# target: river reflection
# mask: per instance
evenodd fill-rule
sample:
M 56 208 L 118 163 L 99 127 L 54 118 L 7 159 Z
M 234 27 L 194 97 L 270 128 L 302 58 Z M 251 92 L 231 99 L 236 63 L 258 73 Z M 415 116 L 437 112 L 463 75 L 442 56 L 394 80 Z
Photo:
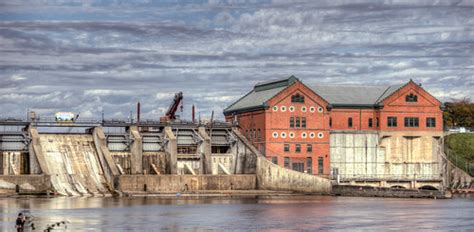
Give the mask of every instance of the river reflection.
M 335 197 L 321 196 L 301 196 L 297 197 L 273 198 L 233 198 L 165 199 L 150 197 L 105 198 L 70 198 L 66 197 L 40 198 L 19 197 L 15 198 L 0 198 L 0 231 L 12 231 L 17 213 L 28 209 L 35 218 L 37 230 L 42 229 L 48 224 L 69 219 L 68 231 L 86 230 L 91 231 L 218 231 L 287 231 L 291 230 L 306 231 L 338 231 L 342 230 L 359 231 L 412 231 L 416 230 L 437 231 L 474 231 L 474 197 L 457 198 L 449 200 L 369 198 Z

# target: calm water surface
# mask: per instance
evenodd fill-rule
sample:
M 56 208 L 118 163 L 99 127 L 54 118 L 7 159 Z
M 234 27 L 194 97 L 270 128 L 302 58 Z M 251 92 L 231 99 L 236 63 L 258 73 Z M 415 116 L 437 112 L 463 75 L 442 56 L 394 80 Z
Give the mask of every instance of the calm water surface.
M 244 198 L 236 198 L 218 199 L 214 198 L 188 199 L 164 199 L 149 197 L 111 198 L 70 198 L 64 197 L 46 198 L 30 198 L 26 197 L 10 198 L 0 198 L 0 231 L 13 231 L 14 221 L 19 211 L 28 210 L 34 216 L 38 231 L 51 223 L 66 220 L 70 221 L 67 231 L 216 231 L 362 231 L 474 231 L 474 197 L 459 197 L 449 200 L 412 199 L 369 198 L 314 196 L 300 196 L 268 199 Z

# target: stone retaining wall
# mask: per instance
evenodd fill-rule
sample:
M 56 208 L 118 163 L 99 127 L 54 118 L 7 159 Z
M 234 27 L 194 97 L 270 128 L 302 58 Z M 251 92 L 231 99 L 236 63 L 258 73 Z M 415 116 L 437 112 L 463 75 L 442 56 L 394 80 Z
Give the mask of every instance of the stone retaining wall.
M 206 190 L 256 190 L 256 175 L 122 175 L 115 178 L 115 188 L 122 192 L 139 192 L 143 191 L 152 193 L 165 192 L 180 192 Z
M 17 175 L 16 176 L 10 175 L 0 175 L 0 193 L 15 193 L 18 189 L 18 193 L 29 193 L 34 194 L 45 193 L 52 190 L 51 181 L 50 176 L 46 175 L 29 175 L 25 176 Z

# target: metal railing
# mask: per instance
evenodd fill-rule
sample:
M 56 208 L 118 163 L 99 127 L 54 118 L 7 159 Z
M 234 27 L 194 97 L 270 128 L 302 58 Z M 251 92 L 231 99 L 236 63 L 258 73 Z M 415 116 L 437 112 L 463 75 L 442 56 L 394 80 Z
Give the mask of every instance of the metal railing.
M 467 173 L 471 176 L 474 176 L 474 163 L 469 162 L 468 160 L 456 154 L 450 149 L 446 147 L 445 150 L 446 157 L 457 167 L 461 169 Z

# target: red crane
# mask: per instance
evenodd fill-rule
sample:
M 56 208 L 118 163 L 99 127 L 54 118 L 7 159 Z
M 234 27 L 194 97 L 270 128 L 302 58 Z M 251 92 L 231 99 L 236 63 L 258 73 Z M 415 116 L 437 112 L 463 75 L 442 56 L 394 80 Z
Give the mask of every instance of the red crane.
M 180 92 L 175 94 L 173 101 L 170 105 L 164 117 L 161 117 L 160 120 L 162 122 L 168 122 L 172 121 L 176 119 L 176 112 L 183 99 L 183 95 L 182 92 Z M 182 107 L 181 105 L 181 109 L 182 111 Z

